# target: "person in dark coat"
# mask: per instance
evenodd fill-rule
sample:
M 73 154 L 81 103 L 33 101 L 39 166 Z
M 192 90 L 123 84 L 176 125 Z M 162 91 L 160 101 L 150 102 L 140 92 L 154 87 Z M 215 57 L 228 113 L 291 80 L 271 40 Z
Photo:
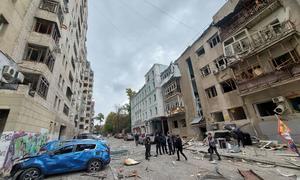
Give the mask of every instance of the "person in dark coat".
M 154 139 L 154 141 L 156 145 L 156 154 L 157 156 L 159 151 L 160 155 L 162 155 L 161 149 L 161 145 L 160 142 L 161 142 L 160 138 L 159 133 L 157 133 Z
M 171 136 L 171 134 L 168 134 L 167 138 L 167 142 L 169 151 L 169 155 L 173 154 L 173 148 L 174 150 L 173 145 L 173 140 Z
M 174 155 L 176 150 L 176 136 L 175 135 L 171 135 L 171 137 L 173 144 L 173 150 L 172 154 Z
M 187 159 L 187 158 L 183 152 L 183 146 L 182 141 L 179 135 L 177 135 L 175 143 L 175 146 L 177 150 L 177 161 L 180 161 L 180 158 L 179 153 L 181 153 L 184 157 L 186 161 Z
M 138 146 L 139 136 L 139 134 L 137 132 L 134 136 L 136 146 Z
M 244 133 L 239 129 L 241 128 L 237 128 L 232 131 L 235 133 L 238 143 L 239 148 L 240 147 L 240 143 L 242 143 L 242 146 L 245 147 L 244 144 L 245 144 L 244 141 Z
M 166 138 L 164 134 L 161 134 L 160 137 L 160 142 L 163 154 L 168 154 L 166 142 Z
M 212 156 L 214 151 L 218 157 L 218 160 L 221 160 L 220 156 L 217 150 L 216 145 L 215 139 L 213 138 L 211 133 L 208 133 L 208 136 L 206 140 L 205 138 L 205 142 L 208 143 L 209 147 L 208 152 L 210 153 L 210 157 L 209 161 L 212 161 L 213 160 Z
M 144 144 L 145 146 L 146 151 L 145 152 L 145 159 L 147 160 L 151 160 L 148 158 L 152 155 L 150 154 L 151 148 L 151 141 L 149 136 L 146 136 Z

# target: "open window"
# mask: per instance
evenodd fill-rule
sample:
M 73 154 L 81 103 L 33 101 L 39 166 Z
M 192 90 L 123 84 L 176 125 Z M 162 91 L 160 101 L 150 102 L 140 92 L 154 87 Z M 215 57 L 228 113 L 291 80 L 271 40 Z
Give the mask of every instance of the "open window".
M 203 77 L 208 76 L 211 72 L 209 65 L 207 65 L 202 68 L 200 70 Z
M 234 81 L 233 79 L 229 79 L 227 80 L 220 83 L 220 84 L 222 88 L 223 93 L 225 93 L 236 90 L 236 86 Z
M 213 118 L 215 122 L 221 122 L 225 121 L 224 116 L 223 118 L 223 113 L 221 112 L 215 112 L 213 113 L 212 114 L 212 118 Z
M 245 113 L 243 107 L 236 107 L 238 108 L 233 108 L 228 110 L 230 116 L 232 120 L 242 120 L 247 118 Z
M 216 97 L 217 96 L 217 92 L 215 86 L 213 86 L 211 87 L 206 89 L 205 91 L 208 97 L 209 98 Z
M 274 109 L 278 106 L 274 103 L 272 102 L 274 101 L 269 101 L 267 102 L 256 104 L 257 110 L 259 114 L 260 117 L 271 116 L 275 115 Z

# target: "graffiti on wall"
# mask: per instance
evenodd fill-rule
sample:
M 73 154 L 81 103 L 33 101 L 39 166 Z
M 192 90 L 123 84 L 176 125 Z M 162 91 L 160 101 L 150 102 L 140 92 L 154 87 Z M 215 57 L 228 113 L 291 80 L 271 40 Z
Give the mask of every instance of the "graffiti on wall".
M 21 158 L 28 156 L 36 155 L 39 151 L 40 147 L 45 144 L 48 140 L 47 135 L 46 133 L 40 134 L 42 133 L 33 133 L 18 131 L 8 131 L 10 132 L 6 132 L 2 133 L 0 140 L 0 168 L 1 172 L 0 173 L 3 175 L 7 175 L 10 171 L 15 161 L 16 161 Z

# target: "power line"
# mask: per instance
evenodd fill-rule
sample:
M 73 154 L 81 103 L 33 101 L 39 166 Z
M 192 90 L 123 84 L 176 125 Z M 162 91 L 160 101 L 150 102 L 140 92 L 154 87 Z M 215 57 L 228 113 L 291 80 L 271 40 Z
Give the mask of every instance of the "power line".
M 177 22 L 178 23 L 179 23 L 185 27 L 190 30 L 198 32 L 197 31 L 197 30 L 189 25 L 183 22 L 177 18 L 171 15 L 170 13 L 156 5 L 152 3 L 147 0 L 144 0 L 144 2 L 153 7 L 170 18 L 171 19 Z

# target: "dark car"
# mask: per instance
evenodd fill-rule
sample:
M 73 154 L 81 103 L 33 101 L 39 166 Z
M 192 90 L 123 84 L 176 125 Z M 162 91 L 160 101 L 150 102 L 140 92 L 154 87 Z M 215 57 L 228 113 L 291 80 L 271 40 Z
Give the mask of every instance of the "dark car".
M 113 136 L 118 139 L 122 139 L 124 137 L 122 133 L 118 133 Z
M 43 147 L 44 149 L 38 155 L 34 156 L 26 157 L 18 161 L 13 167 L 11 172 L 11 176 L 17 178 L 21 180 L 34 179 L 42 178 L 45 175 L 49 175 L 69 172 L 73 171 L 86 170 L 93 172 L 101 170 L 105 166 L 109 164 L 111 159 L 110 156 L 110 148 L 104 143 L 100 141 L 96 140 L 72 140 L 70 141 L 64 141 L 62 144 L 58 141 L 54 141 Z

